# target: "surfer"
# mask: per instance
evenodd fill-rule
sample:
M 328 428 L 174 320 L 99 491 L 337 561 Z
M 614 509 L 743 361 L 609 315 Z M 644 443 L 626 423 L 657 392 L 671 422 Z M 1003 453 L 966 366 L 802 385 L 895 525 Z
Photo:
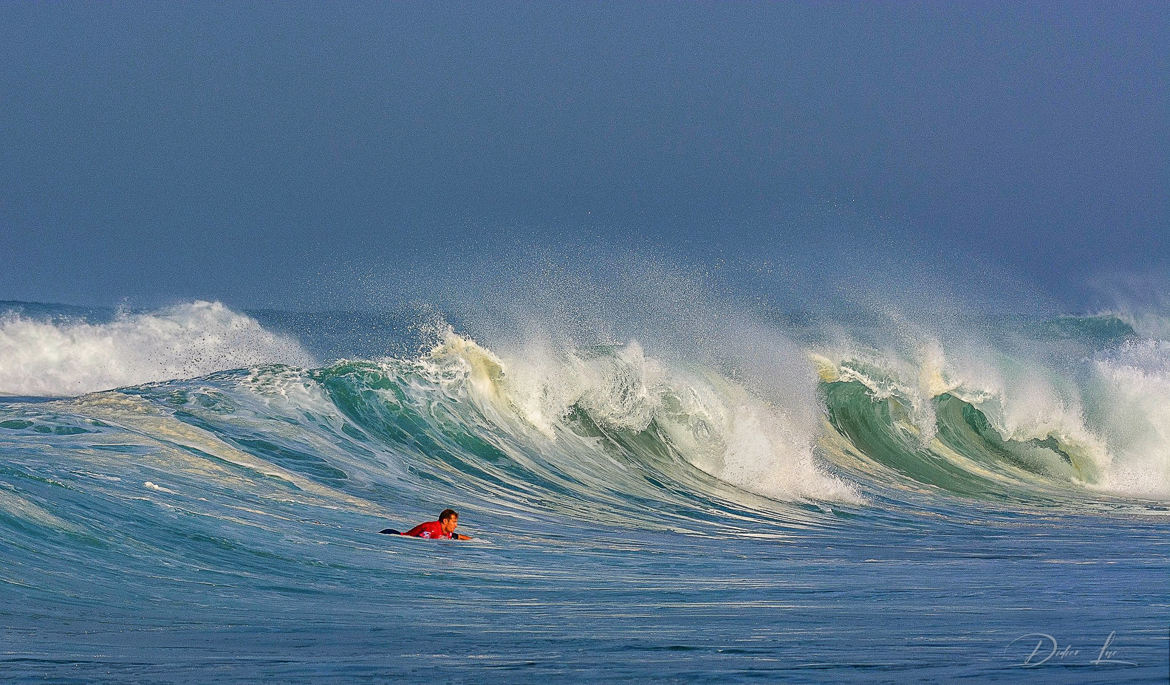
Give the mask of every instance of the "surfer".
M 458 513 L 451 509 L 446 509 L 441 512 L 437 521 L 426 522 L 418 525 L 406 532 L 401 532 L 391 529 L 385 529 L 379 532 L 385 534 L 393 534 L 432 539 L 444 539 L 471 540 L 471 536 L 459 534 L 454 532 L 458 524 Z

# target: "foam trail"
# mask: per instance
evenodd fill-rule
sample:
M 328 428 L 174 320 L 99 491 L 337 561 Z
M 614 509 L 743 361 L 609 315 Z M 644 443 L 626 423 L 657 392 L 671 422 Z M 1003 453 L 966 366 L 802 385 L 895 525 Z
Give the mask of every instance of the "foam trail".
M 239 368 L 264 363 L 282 363 L 309 367 L 315 363 L 310 354 L 291 338 L 265 330 L 258 322 L 217 302 L 195 301 L 148 313 L 122 313 L 108 323 L 92 323 L 75 319 L 38 320 L 10 312 L 0 316 L 0 394 L 39 396 L 75 395 L 116 387 L 204 375 L 219 370 Z

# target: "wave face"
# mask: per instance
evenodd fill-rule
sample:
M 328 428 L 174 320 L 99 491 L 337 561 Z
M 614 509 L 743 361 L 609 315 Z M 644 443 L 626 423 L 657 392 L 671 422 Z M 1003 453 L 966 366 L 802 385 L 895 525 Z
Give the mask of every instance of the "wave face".
M 1008 346 L 960 344 L 949 349 L 936 340 L 917 341 L 918 347 L 907 355 L 851 350 L 831 358 L 814 353 L 826 403 L 826 446 L 836 462 L 860 469 L 866 477 L 899 486 L 921 485 L 957 495 L 1031 503 L 1092 499 L 1098 495 L 1164 501 L 1170 498 L 1170 445 L 1157 427 L 1168 406 L 1165 344 L 1140 337 L 1130 326 L 1114 316 L 1058 319 L 1021 328 L 1029 334 Z

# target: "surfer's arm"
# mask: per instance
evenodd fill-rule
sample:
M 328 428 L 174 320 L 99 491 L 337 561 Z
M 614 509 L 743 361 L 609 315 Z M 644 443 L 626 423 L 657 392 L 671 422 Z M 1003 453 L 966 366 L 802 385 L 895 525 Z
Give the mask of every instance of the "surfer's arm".
M 453 539 L 462 540 L 469 540 L 473 539 L 472 536 L 462 535 L 464 534 L 453 533 L 452 536 Z

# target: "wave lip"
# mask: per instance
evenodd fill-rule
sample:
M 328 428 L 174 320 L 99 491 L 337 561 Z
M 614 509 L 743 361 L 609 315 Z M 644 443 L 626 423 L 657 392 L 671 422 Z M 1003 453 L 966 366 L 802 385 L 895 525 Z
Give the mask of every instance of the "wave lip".
M 257 321 L 218 302 L 195 301 L 147 313 L 121 313 L 108 323 L 92 323 L 76 318 L 39 319 L 12 312 L 0 315 L 0 394 L 31 396 L 71 396 L 117 387 L 205 375 L 220 370 L 252 366 L 263 363 L 283 363 L 301 366 L 314 366 L 313 357 L 294 339 L 264 329 Z

